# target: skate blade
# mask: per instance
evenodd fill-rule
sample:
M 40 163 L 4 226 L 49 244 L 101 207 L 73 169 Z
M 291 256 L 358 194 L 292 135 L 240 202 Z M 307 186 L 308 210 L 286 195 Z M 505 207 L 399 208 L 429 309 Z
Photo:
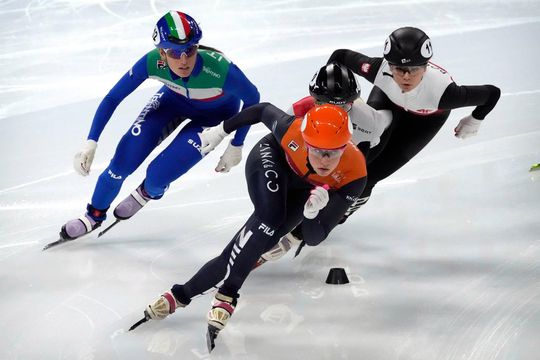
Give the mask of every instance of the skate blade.
M 116 219 L 113 223 L 104 229 L 98 234 L 98 238 L 105 234 L 107 232 L 121 221 L 123 221 L 119 219 Z
M 74 239 L 65 238 L 62 234 L 62 231 L 60 231 L 59 235 L 59 239 L 50 243 L 46 244 L 43 248 L 42 251 L 44 251 L 51 248 L 67 242 L 69 242 L 80 238 L 88 234 L 86 234 Z
M 62 235 L 62 231 L 60 231 L 59 235 L 59 239 L 50 243 L 49 243 L 43 247 L 42 251 L 44 251 L 51 248 L 67 242 L 72 242 L 70 241 L 78 240 L 89 235 L 92 231 L 82 235 L 76 238 L 70 239 L 71 238 L 66 238 Z
M 210 354 L 215 347 L 215 339 L 216 339 L 218 335 L 220 330 L 214 326 L 210 325 L 208 325 L 208 330 L 206 335 L 208 351 Z
M 133 330 L 142 324 L 146 322 L 150 319 L 150 317 L 145 309 L 144 313 L 144 317 L 131 326 L 128 331 L 132 331 Z
M 50 243 L 49 243 L 43 247 L 42 251 L 44 251 L 51 248 L 66 242 L 71 241 L 76 239 L 64 239 L 60 237 L 61 238 L 57 240 Z

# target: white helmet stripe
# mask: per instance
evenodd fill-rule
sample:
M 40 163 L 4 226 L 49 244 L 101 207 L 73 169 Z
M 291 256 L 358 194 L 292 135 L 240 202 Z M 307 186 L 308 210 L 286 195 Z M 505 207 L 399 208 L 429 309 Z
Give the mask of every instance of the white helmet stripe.
M 171 11 L 170 13 L 175 24 L 176 30 L 177 30 L 179 39 L 182 40 L 187 38 L 186 29 L 184 28 L 184 24 L 178 12 L 174 11 Z

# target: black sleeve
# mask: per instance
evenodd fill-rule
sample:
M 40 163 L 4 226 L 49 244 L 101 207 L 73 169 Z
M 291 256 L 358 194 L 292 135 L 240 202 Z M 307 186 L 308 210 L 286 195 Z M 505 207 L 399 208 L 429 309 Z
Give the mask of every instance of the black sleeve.
M 358 149 L 360 150 L 366 159 L 367 159 L 370 151 L 371 144 L 369 141 L 365 141 L 357 144 Z
M 374 80 L 382 63 L 383 58 L 375 57 L 376 58 L 369 57 L 363 54 L 347 49 L 334 50 L 327 63 L 336 62 L 345 65 L 355 73 L 363 77 L 373 84 Z
M 439 105 L 439 109 L 447 110 L 469 106 L 477 106 L 472 113 L 474 118 L 480 120 L 484 119 L 487 115 L 496 105 L 500 97 L 500 89 L 492 85 L 470 86 L 459 86 L 452 82 L 446 89 L 441 98 Z
M 370 106 L 376 110 L 383 110 L 381 109 L 389 110 L 387 109 L 394 110 L 398 108 L 379 87 L 373 86 L 371 91 L 366 102 Z
M 252 125 L 261 122 L 265 124 L 272 132 L 276 138 L 280 141 L 290 125 L 294 121 L 295 117 L 288 114 L 270 103 L 259 103 L 245 109 L 223 122 L 224 131 L 229 134 L 239 128 L 248 125 Z
M 302 229 L 303 239 L 308 246 L 315 246 L 324 241 L 334 227 L 338 225 L 348 208 L 352 205 L 356 198 L 360 196 L 366 184 L 367 178 L 363 177 L 350 183 L 336 191 L 331 192 L 328 205 L 323 209 L 319 213 L 314 219 L 310 219 L 304 218 L 302 225 Z

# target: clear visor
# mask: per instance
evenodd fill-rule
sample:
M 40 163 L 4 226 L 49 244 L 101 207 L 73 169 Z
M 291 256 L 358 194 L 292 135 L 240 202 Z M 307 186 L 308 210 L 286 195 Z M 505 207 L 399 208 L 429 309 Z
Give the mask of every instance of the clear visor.
M 426 68 L 427 65 L 411 66 L 401 66 L 389 64 L 389 66 L 392 72 L 401 75 L 405 75 L 405 73 L 410 73 L 408 74 L 414 75 Z
M 184 53 L 187 57 L 191 57 L 197 53 L 198 45 L 194 45 L 187 48 L 181 49 L 171 49 L 173 48 L 168 49 L 164 49 L 164 50 L 169 57 L 176 59 L 180 59 Z
M 346 145 L 336 149 L 326 149 L 315 147 L 306 143 L 309 153 L 319 158 L 323 158 L 325 157 L 329 159 L 335 159 L 340 157 L 343 153 L 345 151 Z

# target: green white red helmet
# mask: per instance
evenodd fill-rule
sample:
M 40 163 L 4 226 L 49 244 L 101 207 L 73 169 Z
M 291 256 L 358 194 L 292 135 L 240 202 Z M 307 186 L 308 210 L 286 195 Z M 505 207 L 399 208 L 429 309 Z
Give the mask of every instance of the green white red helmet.
M 153 35 L 152 35 L 155 46 L 159 48 L 170 49 L 184 50 L 198 43 L 202 37 L 202 31 L 194 19 L 187 14 L 177 11 L 170 11 L 159 19 L 154 29 Z

